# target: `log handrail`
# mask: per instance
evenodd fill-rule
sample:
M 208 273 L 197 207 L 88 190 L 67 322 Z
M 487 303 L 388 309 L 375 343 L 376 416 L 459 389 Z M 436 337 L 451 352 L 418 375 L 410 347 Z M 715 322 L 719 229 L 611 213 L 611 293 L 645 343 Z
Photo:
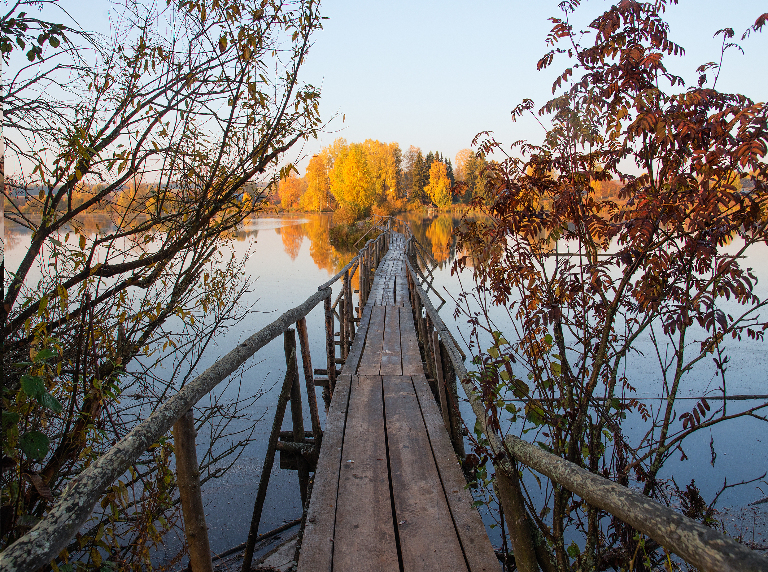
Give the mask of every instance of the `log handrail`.
M 327 286 L 312 295 L 300 305 L 287 311 L 272 323 L 258 331 L 221 358 L 204 372 L 180 390 L 70 482 L 49 513 L 29 531 L 0 553 L 0 570 L 7 571 L 37 570 L 58 556 L 88 519 L 105 489 L 125 472 L 151 445 L 168 432 L 177 420 L 260 349 L 283 333 L 331 295 L 332 280 Z
M 462 352 L 418 281 L 418 275 L 406 256 L 406 266 L 413 280 L 414 291 L 418 294 L 420 301 L 442 340 L 469 402 L 495 457 L 494 466 L 509 478 L 515 470 L 509 460 L 513 459 L 541 473 L 579 496 L 589 503 L 615 516 L 704 572 L 768 571 L 768 559 L 716 530 L 705 526 L 629 488 L 586 470 L 570 462 L 512 435 L 508 435 L 502 439 L 488 427 L 489 419 L 480 398 L 471 383 L 462 358 Z
M 211 391 L 260 349 L 275 339 L 301 320 L 321 302 L 325 304 L 326 323 L 329 318 L 329 308 L 333 284 L 341 278 L 346 278 L 339 297 L 351 298 L 350 278 L 359 267 L 363 253 L 372 248 L 383 254 L 382 235 L 369 240 L 353 259 L 338 273 L 322 285 L 300 305 L 285 312 L 276 320 L 251 336 L 186 385 L 71 481 L 47 515 L 28 532 L 0 553 L 0 571 L 19 571 L 34 570 L 46 565 L 58 556 L 88 519 L 105 489 L 121 475 L 154 443 L 161 437 L 203 397 Z M 329 352 L 329 371 L 336 367 L 332 357 L 333 341 L 331 329 L 326 345 Z M 352 321 L 351 301 L 346 316 L 339 316 L 340 320 Z M 332 392 L 335 379 L 335 370 L 329 373 L 329 388 Z M 313 416 L 313 427 L 318 423 Z

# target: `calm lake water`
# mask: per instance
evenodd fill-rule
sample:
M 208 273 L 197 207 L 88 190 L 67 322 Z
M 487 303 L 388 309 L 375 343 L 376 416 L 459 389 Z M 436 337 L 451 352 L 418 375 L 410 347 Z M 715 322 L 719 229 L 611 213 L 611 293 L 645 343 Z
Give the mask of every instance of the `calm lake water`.
M 283 312 L 301 303 L 354 256 L 334 250 L 328 243 L 328 217 L 322 214 L 288 217 L 255 219 L 239 233 L 234 249 L 237 257 L 248 256 L 245 268 L 254 285 L 242 302 L 253 309 L 246 319 L 217 336 L 196 369 L 201 372 L 237 344 L 277 318 Z M 223 398 L 264 393 L 245 413 L 239 428 L 249 427 L 256 421 L 254 439 L 225 477 L 209 480 L 203 489 L 213 553 L 219 553 L 246 540 L 278 391 L 285 372 L 282 339 L 277 339 L 259 352 L 234 377 L 235 383 L 217 393 Z M 708 501 L 720 489 L 726 476 L 729 484 L 758 477 L 768 470 L 768 424 L 754 419 L 743 419 L 736 423 L 727 423 L 699 433 L 684 443 L 688 460 L 668 464 L 663 477 L 673 477 L 681 487 L 694 479 Z M 463 319 L 454 320 L 452 296 L 457 296 L 461 290 L 458 278 L 449 273 L 455 250 L 451 234 L 459 219 L 445 215 L 430 217 L 411 215 L 407 217 L 417 238 L 430 250 L 438 265 L 434 272 L 434 285 L 447 301 L 440 313 L 458 341 L 466 337 L 467 325 Z M 747 340 L 729 346 L 729 394 L 768 394 L 768 356 L 764 343 Z M 276 461 L 259 530 L 263 533 L 302 515 L 295 471 L 281 471 Z M 768 495 L 767 479 L 725 492 L 718 503 L 733 530 L 754 526 L 765 531 L 767 503 L 750 508 L 747 513 L 739 512 L 745 505 Z M 631 381 L 640 397 L 658 396 L 658 368 L 649 343 L 630 361 Z M 313 368 L 325 368 L 324 320 L 321 304 L 307 317 Z M 703 363 L 689 378 L 682 395 L 697 396 L 712 393 L 719 384 L 713 363 Z M 6 225 L 6 270 L 14 270 L 29 241 L 29 235 Z M 759 274 L 759 296 L 768 294 L 768 248 L 754 248 L 747 262 Z M 628 418 L 624 430 L 631 438 L 643 434 L 646 426 L 638 419 Z M 714 468 L 710 464 L 710 436 L 714 439 L 717 457 Z M 461 410 L 470 428 L 474 422 L 468 403 Z M 499 529 L 488 529 L 494 544 L 499 545 Z M 179 542 L 169 539 L 167 555 L 171 556 Z M 732 402 L 729 411 L 747 407 L 747 402 Z M 199 452 L 208 438 L 203 430 L 198 437 Z M 467 288 L 472 284 L 468 271 L 461 279 Z M 498 312 L 499 327 L 504 328 L 504 313 Z M 526 477 L 532 490 L 538 488 L 533 478 Z M 656 409 L 660 403 L 649 400 L 649 406 Z M 309 413 L 304 411 L 305 424 L 309 426 Z M 320 406 L 321 420 L 324 424 L 324 407 Z M 290 413 L 283 427 L 289 429 Z M 493 520 L 485 513 L 486 525 Z

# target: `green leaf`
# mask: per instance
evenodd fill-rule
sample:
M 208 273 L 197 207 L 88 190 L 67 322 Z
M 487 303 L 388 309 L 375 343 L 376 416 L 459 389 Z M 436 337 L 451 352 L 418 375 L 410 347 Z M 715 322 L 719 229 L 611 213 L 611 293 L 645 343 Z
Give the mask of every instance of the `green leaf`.
M 53 411 L 56 413 L 61 413 L 63 410 L 61 403 L 52 395 L 46 391 L 37 398 L 38 402 L 44 407 Z
M 59 47 L 60 43 L 59 39 L 57 37 L 53 36 L 49 39 L 50 46 L 54 48 L 55 48 Z
M 577 558 L 581 552 L 575 542 L 572 541 L 570 545 L 567 549 L 567 554 L 573 558 Z
M 17 518 L 16 524 L 21 527 L 31 528 L 40 522 L 41 518 L 33 515 L 22 515 Z
M 34 363 L 40 363 L 50 358 L 59 355 L 55 351 L 49 348 L 45 348 L 38 352 L 34 359 Z
M 18 412 L 6 411 L 2 411 L 2 426 L 7 427 L 18 423 L 20 418 Z
M 499 356 L 499 352 L 497 348 L 495 347 L 491 347 L 490 349 L 489 347 L 488 353 L 494 358 L 498 358 Z
M 32 431 L 24 434 L 19 440 L 19 447 L 26 456 L 34 460 L 40 460 L 44 458 L 49 449 L 50 443 L 48 437 L 40 431 Z
M 537 426 L 543 425 L 543 419 L 538 410 L 534 408 L 530 408 L 526 414 L 526 418 L 532 423 Z
M 551 345 L 553 341 L 553 337 L 549 334 L 546 334 L 544 338 L 544 340 L 547 345 Z
M 541 441 L 536 441 L 536 445 L 537 445 L 542 449 L 550 453 L 553 453 L 553 449 L 547 444 Z
M 21 388 L 28 396 L 35 399 L 39 399 L 38 396 L 42 393 L 46 392 L 44 381 L 41 377 L 28 375 L 24 374 L 21 378 Z

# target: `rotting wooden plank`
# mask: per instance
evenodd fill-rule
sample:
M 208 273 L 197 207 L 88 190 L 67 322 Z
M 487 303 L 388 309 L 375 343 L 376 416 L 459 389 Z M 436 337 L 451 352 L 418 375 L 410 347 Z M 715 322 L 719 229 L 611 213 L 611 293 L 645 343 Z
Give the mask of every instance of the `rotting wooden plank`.
M 411 310 L 408 306 L 400 309 L 400 326 L 403 370 L 403 375 L 407 375 L 424 374 L 423 366 Z
M 454 571 L 467 570 L 461 547 L 442 488 L 435 485 L 440 482 L 436 466 L 432 455 L 425 455 L 425 451 L 429 451 L 429 441 L 417 398 L 410 377 L 384 376 L 383 381 L 385 420 L 392 487 L 404 572 L 431 570 L 437 571 L 448 570 Z
M 340 472 L 334 541 L 333 569 L 342 572 L 354 570 L 398 572 L 399 567 L 391 505 L 385 441 L 381 377 L 376 376 L 354 376 L 352 379 Z
M 330 572 L 332 568 L 334 532 L 340 467 L 351 381 L 352 375 L 339 375 L 328 415 L 308 512 L 298 567 L 298 572 Z
M 357 369 L 358 375 L 378 375 L 380 372 L 382 353 L 385 324 L 385 307 L 381 306 L 374 306 L 371 310 L 371 316 L 365 338 L 365 346 Z
M 391 305 L 386 307 L 385 324 L 381 360 L 381 375 L 402 375 L 403 371 L 402 364 L 400 315 L 399 308 Z
M 343 366 L 341 374 L 346 375 L 352 375 L 356 372 L 364 347 L 369 323 L 371 315 L 371 306 L 366 306 L 363 310 L 363 314 L 354 340 L 350 349 L 349 354 Z
M 437 466 L 443 488 L 465 557 L 472 572 L 485 571 L 500 571 L 500 566 L 479 514 L 472 504 L 474 499 L 466 488 L 466 482 L 444 426 L 443 421 L 424 375 L 413 375 L 412 379 L 430 442 L 431 449 Z

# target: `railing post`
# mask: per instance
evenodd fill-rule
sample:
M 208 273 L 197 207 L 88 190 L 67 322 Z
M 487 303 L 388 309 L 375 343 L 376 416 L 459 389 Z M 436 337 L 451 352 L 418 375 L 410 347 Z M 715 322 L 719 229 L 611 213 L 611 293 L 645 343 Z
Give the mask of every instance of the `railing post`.
M 296 339 L 294 329 L 289 329 L 286 333 L 286 359 L 293 361 L 288 370 L 293 371 L 290 397 L 293 435 L 292 439 L 293 443 L 305 443 L 305 435 L 299 377 L 296 350 Z M 296 460 L 302 505 L 305 506 L 307 502 L 309 478 L 309 466 L 305 458 L 300 454 L 296 454 Z M 312 376 L 311 369 L 305 369 L 305 376 L 309 371 L 310 381 Z M 306 335 L 306 325 L 304 331 Z
M 446 430 L 450 432 L 450 426 L 447 397 L 441 361 L 439 351 L 439 335 L 437 331 L 433 329 L 431 337 L 434 359 L 435 382 L 437 383 L 441 412 Z
M 255 504 L 245 549 L 242 572 L 250 572 L 260 521 L 269 481 L 273 465 L 280 431 L 288 402 L 291 396 L 293 384 L 298 378 L 298 372 L 296 358 L 296 343 L 293 329 L 289 329 L 284 332 L 284 343 L 287 371 L 278 401 L 265 459 L 262 469 Z
M 345 340 L 346 346 L 346 354 L 348 354 L 355 331 L 353 319 L 353 305 L 350 273 L 348 269 L 344 276 L 344 286 L 345 292 L 344 296 L 345 300 L 345 304 L 344 308 L 347 325 L 345 329 L 346 336 Z
M 439 345 L 443 375 L 445 381 L 449 407 L 448 407 L 450 426 L 450 433 L 451 439 L 455 452 L 460 459 L 464 459 L 466 455 L 462 430 L 463 426 L 461 414 L 459 408 L 459 402 L 457 386 L 457 377 L 445 343 L 441 341 Z
M 319 444 L 322 432 L 319 417 L 314 378 L 314 371 L 312 367 L 307 328 L 305 316 L 296 323 L 301 350 L 302 363 L 304 374 L 313 435 L 316 444 Z
M 344 288 L 342 283 L 342 294 L 338 302 L 339 334 L 340 355 L 342 360 L 346 361 L 347 356 L 346 333 L 346 315 L 345 302 L 346 304 Z
M 326 340 L 327 368 L 328 386 L 327 390 L 330 398 L 335 388 L 336 375 L 334 323 L 331 296 L 329 295 L 324 301 Z M 325 403 L 330 403 L 327 398 Z M 326 390 L 324 388 L 324 398 Z
M 201 494 L 200 475 L 196 452 L 194 418 L 192 408 L 177 420 L 173 427 L 174 445 L 177 479 L 184 520 L 185 533 L 189 554 L 191 571 L 196 572 L 212 572 L 213 568 L 207 528 Z
M 368 246 L 361 253 L 361 264 L 362 264 L 360 277 L 361 281 L 360 295 L 361 313 L 362 318 L 362 310 L 367 303 L 369 286 L 368 285 L 369 276 L 368 253 Z

